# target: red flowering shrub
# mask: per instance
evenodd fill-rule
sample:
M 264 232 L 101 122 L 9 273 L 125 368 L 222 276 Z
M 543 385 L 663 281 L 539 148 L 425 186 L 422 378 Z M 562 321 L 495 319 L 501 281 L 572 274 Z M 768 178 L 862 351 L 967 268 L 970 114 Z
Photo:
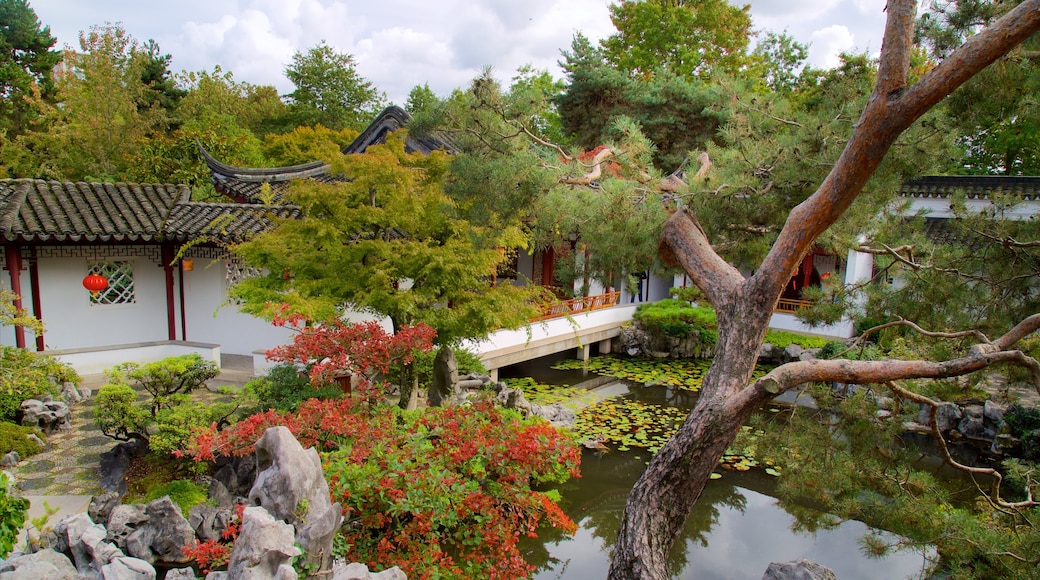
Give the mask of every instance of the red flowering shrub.
M 542 522 L 573 532 L 575 525 L 557 506 L 555 493 L 534 491 L 532 485 L 563 481 L 578 474 L 580 453 L 574 443 L 542 420 L 528 420 L 485 401 L 465 407 L 445 407 L 410 413 L 388 406 L 370 407 L 349 399 L 331 401 L 307 400 L 296 415 L 271 412 L 253 417 L 219 432 L 214 429 L 196 435 L 190 454 L 199 459 L 208 459 L 215 453 L 246 455 L 265 428 L 276 424 L 288 427 L 305 446 L 316 445 L 321 451 L 333 499 L 342 503 L 347 520 L 343 534 L 346 558 L 378 568 L 400 565 L 410 577 L 524 578 L 533 570 L 516 547 L 521 535 L 534 536 Z
M 393 334 L 389 334 L 377 322 L 347 323 L 334 318 L 319 325 L 306 327 L 293 337 L 292 344 L 279 346 L 266 352 L 266 357 L 273 361 L 310 365 L 310 377 L 312 385 L 326 384 L 345 374 L 354 375 L 365 378 L 358 388 L 364 398 L 374 403 L 380 397 L 382 384 L 373 384 L 371 377 L 375 374 L 385 375 L 394 364 L 411 364 L 416 353 L 431 351 L 436 333 L 433 328 L 423 323 L 413 326 L 404 326 Z M 274 323 L 285 326 L 297 326 L 300 322 L 299 316 L 275 317 Z
M 183 546 L 181 549 L 185 556 L 195 561 L 201 573 L 205 575 L 214 570 L 226 567 L 228 563 L 233 543 L 239 535 L 245 504 L 238 504 L 236 508 L 236 516 L 226 529 L 222 531 L 222 541 L 211 539 L 201 543 L 196 539 L 191 545 Z

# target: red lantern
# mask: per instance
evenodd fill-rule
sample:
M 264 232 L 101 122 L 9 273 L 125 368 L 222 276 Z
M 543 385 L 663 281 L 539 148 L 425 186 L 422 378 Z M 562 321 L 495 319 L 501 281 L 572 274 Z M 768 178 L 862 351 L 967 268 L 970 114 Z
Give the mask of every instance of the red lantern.
M 109 282 L 105 277 L 95 273 L 91 273 L 85 277 L 82 282 L 83 286 L 94 295 L 105 289 L 109 286 Z

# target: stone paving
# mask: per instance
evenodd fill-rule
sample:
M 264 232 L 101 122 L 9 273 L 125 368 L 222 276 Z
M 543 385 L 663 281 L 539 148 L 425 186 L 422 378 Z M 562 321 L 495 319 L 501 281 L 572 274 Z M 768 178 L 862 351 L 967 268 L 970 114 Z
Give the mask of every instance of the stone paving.
M 22 495 L 42 496 L 95 495 L 105 492 L 100 486 L 99 466 L 101 454 L 110 450 L 119 442 L 106 436 L 93 423 L 94 398 L 92 396 L 72 406 L 72 429 L 51 434 L 46 438 L 47 444 L 42 452 L 23 460 L 10 470 L 15 477 L 16 487 Z M 220 387 L 244 384 L 251 376 L 251 372 L 231 367 L 222 369 L 222 374 L 207 383 L 210 390 L 200 389 L 194 396 L 217 399 L 222 395 L 211 391 Z M 90 388 L 95 392 L 105 379 L 102 375 L 85 377 L 82 386 Z

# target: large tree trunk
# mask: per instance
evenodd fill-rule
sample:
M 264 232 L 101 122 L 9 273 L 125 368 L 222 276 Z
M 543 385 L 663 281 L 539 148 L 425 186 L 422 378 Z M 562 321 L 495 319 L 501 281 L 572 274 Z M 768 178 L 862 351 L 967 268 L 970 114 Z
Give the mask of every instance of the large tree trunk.
M 785 365 L 750 385 L 751 376 L 775 300 L 816 238 L 843 214 L 860 192 L 896 139 L 908 126 L 974 74 L 1040 30 L 1040 0 L 1025 0 L 1003 18 L 971 39 L 911 87 L 907 83 L 916 0 L 888 0 L 888 16 L 876 87 L 847 145 L 828 177 L 811 197 L 793 209 L 774 246 L 752 277 L 746 279 L 715 252 L 694 217 L 681 211 L 672 216 L 662 233 L 660 253 L 666 263 L 680 264 L 718 312 L 719 346 L 711 367 L 704 380 L 700 400 L 674 437 L 656 454 L 628 498 L 609 572 L 611 579 L 666 579 L 668 553 L 727 446 L 731 443 L 745 420 L 766 400 L 785 389 L 814 380 L 838 380 L 851 383 L 893 380 L 900 378 L 955 376 L 998 362 L 1021 361 L 1032 370 L 1040 386 L 1040 365 L 1020 352 L 1009 350 L 1015 341 L 1040 327 L 1040 316 L 1032 317 L 998 340 L 981 346 L 960 359 L 942 362 L 908 361 L 904 363 L 831 361 Z

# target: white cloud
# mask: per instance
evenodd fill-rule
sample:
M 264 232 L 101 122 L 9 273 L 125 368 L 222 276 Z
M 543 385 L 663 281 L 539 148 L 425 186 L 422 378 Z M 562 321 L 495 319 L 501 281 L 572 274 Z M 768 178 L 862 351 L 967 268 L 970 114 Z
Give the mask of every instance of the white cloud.
M 855 45 L 854 35 L 843 25 L 836 25 L 823 28 L 812 33 L 811 38 L 812 44 L 810 50 L 809 63 L 819 68 L 831 68 L 836 66 L 840 63 L 839 56 L 841 52 L 851 50 Z
M 174 70 L 210 70 L 217 64 L 233 72 L 238 81 L 275 85 L 282 94 L 292 89 L 283 72 L 295 51 L 305 51 L 324 39 L 338 51 L 354 55 L 360 73 L 397 102 L 403 102 L 410 87 L 427 82 L 439 95 L 464 86 L 486 65 L 491 65 L 498 78 L 507 83 L 519 66 L 526 64 L 561 75 L 556 63 L 577 31 L 595 41 L 614 32 L 607 9 L 613 0 L 299 0 L 179 0 L 175 3 L 132 0 L 37 0 L 32 4 L 43 24 L 50 25 L 60 44 L 76 45 L 78 32 L 105 22 L 122 22 L 127 31 L 142 41 L 153 37 L 173 58 Z M 811 63 L 818 67 L 834 63 L 840 50 L 867 49 L 877 52 L 884 23 L 883 0 L 750 0 L 755 28 L 787 32 L 803 43 L 811 41 Z

